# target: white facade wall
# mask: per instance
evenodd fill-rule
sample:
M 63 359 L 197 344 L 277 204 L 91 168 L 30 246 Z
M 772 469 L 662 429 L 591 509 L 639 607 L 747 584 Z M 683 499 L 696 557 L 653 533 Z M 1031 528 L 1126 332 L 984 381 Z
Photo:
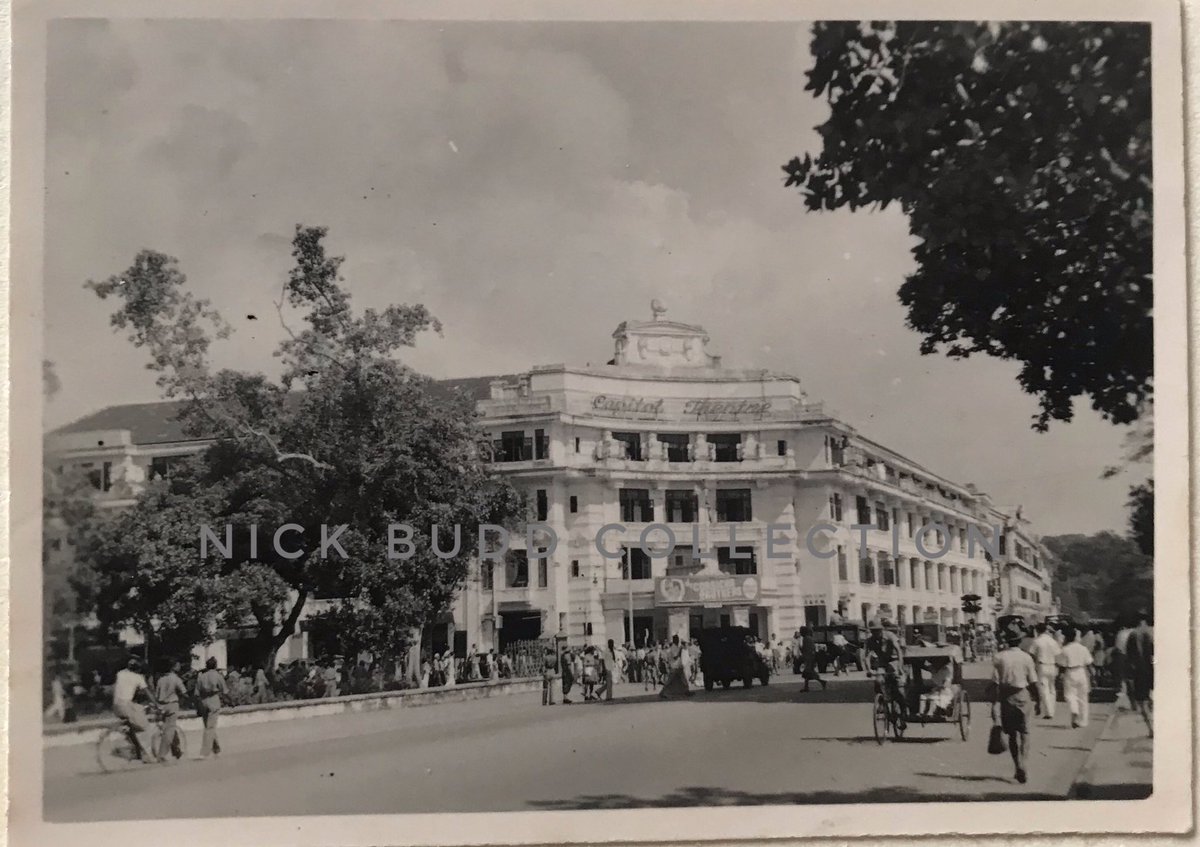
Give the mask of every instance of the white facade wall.
M 1052 603 L 1046 569 L 1014 560 L 1015 541 L 1037 548 L 1030 532 L 1006 529 L 1008 548 L 995 567 L 978 548 L 972 557 L 961 542 L 973 526 L 989 537 L 1010 519 L 981 493 L 947 481 L 867 439 L 807 401 L 795 377 L 723 369 L 703 348 L 707 338 L 699 328 L 656 321 L 619 327 L 615 365 L 595 368 L 540 367 L 509 382 L 493 381 L 490 398 L 478 402 L 481 424 L 496 441 L 515 431 L 532 441 L 540 430 L 545 448 L 492 466 L 527 495 L 531 511 L 537 508 L 537 491 L 545 491 L 546 521 L 559 541 L 540 582 L 537 562 L 529 561 L 527 585 L 510 585 L 499 562 L 490 587 L 478 562 L 452 607 L 453 630 L 465 631 L 467 646 L 498 647 L 520 626 L 541 636 L 562 635 L 574 644 L 624 640 L 631 599 L 639 634 L 647 623 L 655 639 L 688 635 L 692 625 L 755 624 L 761 637 L 788 637 L 803 624 L 824 624 L 836 612 L 852 620 L 883 616 L 901 624 L 935 619 L 947 624 L 962 623 L 961 595 L 980 594 L 985 609 L 975 619 L 986 623 L 1003 611 L 1045 615 Z M 622 520 L 620 494 L 622 488 L 648 490 L 656 522 L 665 522 L 668 490 L 694 491 L 698 506 L 695 523 L 670 524 L 681 547 L 693 544 L 693 531 L 703 551 L 735 544 L 755 549 L 759 595 L 753 603 L 676 608 L 656 605 L 655 580 L 681 571 L 675 559 L 651 559 L 649 578 L 626 580 L 620 562 L 603 558 L 594 543 L 604 525 L 623 523 L 626 529 L 605 536 L 606 546 L 638 545 L 648 520 Z M 49 448 L 65 462 L 110 462 L 119 485 L 102 497 L 117 506 L 127 501 L 148 474 L 153 456 L 183 455 L 203 448 L 204 442 L 134 445 L 128 430 L 55 435 Z M 898 532 L 870 529 L 866 540 L 875 578 L 864 581 L 858 555 L 856 498 L 865 497 L 874 523 L 880 504 Z M 750 490 L 753 519 L 742 522 L 715 521 L 716 492 L 725 489 Z M 910 512 L 916 528 L 935 521 L 950 529 L 950 546 L 940 558 L 918 549 L 907 528 Z M 710 461 L 707 435 L 740 435 L 740 461 Z M 691 452 L 687 461 L 669 461 L 656 444 L 659 433 L 686 434 Z M 619 455 L 613 433 L 638 433 L 643 454 L 641 462 Z M 302 631 L 280 650 L 280 661 L 306 656 L 308 647 Z M 885 553 L 895 570 L 895 584 L 882 583 L 878 554 Z M 776 559 L 766 556 L 769 526 L 778 526 Z M 814 534 L 812 551 L 805 540 L 818 522 L 832 523 L 837 530 Z M 832 495 L 841 496 L 841 520 L 831 514 Z M 1022 590 L 1038 592 L 1036 601 L 1017 601 Z M 526 541 L 514 536 L 510 547 L 523 550 Z M 835 553 L 845 553 L 844 574 Z

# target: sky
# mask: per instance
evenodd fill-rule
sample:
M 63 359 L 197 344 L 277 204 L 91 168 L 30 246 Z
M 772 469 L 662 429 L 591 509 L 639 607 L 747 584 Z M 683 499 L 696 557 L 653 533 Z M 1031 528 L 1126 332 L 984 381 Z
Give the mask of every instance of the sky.
M 208 298 L 237 331 L 212 351 L 215 365 L 274 373 L 273 351 L 283 334 L 274 304 L 291 263 L 290 240 L 296 224 L 329 226 L 328 250 L 346 258 L 343 275 L 357 307 L 423 302 L 444 325 L 442 337 L 427 334 L 405 360 L 435 378 L 508 373 L 547 363 L 600 364 L 612 356 L 612 331 L 623 319 L 648 320 L 650 299 L 664 301 L 670 319 L 703 325 L 729 367 L 761 367 L 798 375 L 807 394 L 865 434 L 957 482 L 974 482 L 1002 505 L 1021 505 L 1042 534 L 1126 529 L 1126 490 L 1145 470 L 1102 481 L 1103 468 L 1120 460 L 1123 432 L 1079 403 L 1075 420 L 1039 434 L 1029 428 L 1037 403 L 1016 386 L 1017 365 L 978 356 L 962 362 L 919 354 L 920 335 L 906 328 L 896 290 L 913 266 L 907 222 L 900 211 L 811 213 L 783 182 L 782 165 L 794 155 L 817 151 L 826 106 L 803 90 L 809 59 L 807 26 L 788 23 L 449 23 L 301 21 L 113 21 L 78 19 L 53 22 L 48 43 L 45 262 L 46 357 L 54 362 L 62 387 L 44 411 L 51 428 L 109 405 L 158 399 L 146 358 L 108 325 L 112 307 L 82 286 L 126 269 L 142 247 L 176 256 L 194 294 Z

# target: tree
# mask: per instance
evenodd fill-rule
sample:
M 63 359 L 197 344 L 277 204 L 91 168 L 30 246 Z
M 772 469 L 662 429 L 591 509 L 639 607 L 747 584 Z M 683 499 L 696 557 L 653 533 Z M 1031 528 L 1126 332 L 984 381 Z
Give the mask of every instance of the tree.
M 1047 537 L 1042 540 L 1057 558 L 1054 574 L 1054 591 L 1064 613 L 1075 616 L 1118 617 L 1153 607 L 1153 561 L 1141 552 L 1133 541 L 1111 532 L 1101 532 L 1090 536 L 1076 534 Z
M 1131 487 L 1128 504 L 1130 511 L 1130 536 L 1141 552 L 1146 556 L 1153 557 L 1154 553 L 1154 480 L 1150 479 L 1139 485 Z
M 1152 207 L 1149 25 L 1104 23 L 840 22 L 818 22 L 813 29 L 807 89 L 827 99 L 831 116 L 818 127 L 823 149 L 785 164 L 786 184 L 800 188 L 809 210 L 901 206 L 919 243 L 912 250 L 918 268 L 898 289 L 909 327 L 922 334 L 921 352 L 963 358 L 980 353 L 1020 362 L 1019 384 L 1040 402 L 1035 429 L 1071 419 L 1075 397 L 1087 396 L 1100 415 L 1118 424 L 1136 420 L 1152 394 Z
M 479 523 L 513 525 L 522 511 L 522 500 L 508 484 L 490 475 L 484 460 L 489 447 L 467 398 L 440 399 L 430 391 L 431 381 L 399 362 L 396 353 L 439 324 L 423 306 L 395 306 L 354 314 L 339 271 L 343 259 L 324 254 L 325 228 L 297 226 L 292 253 L 295 263 L 276 303 L 285 339 L 276 350 L 284 368 L 277 383 L 256 372 L 209 370 L 210 343 L 229 334 L 228 327 L 208 302 L 192 297 L 174 258 L 144 250 L 125 273 L 87 285 L 101 297 L 120 300 L 111 322 L 149 355 L 165 398 L 182 400 L 180 419 L 194 437 L 212 439 L 211 447 L 162 487 L 146 490 L 128 518 L 167 538 L 183 558 L 170 557 L 166 581 L 176 587 L 167 594 L 137 595 L 128 613 L 144 621 L 179 607 L 178 620 L 192 616 L 255 629 L 258 658 L 267 663 L 292 632 L 309 598 L 331 598 L 326 615 L 343 635 L 343 649 L 396 653 L 413 644 L 423 625 L 445 609 L 464 580 Z M 234 540 L 231 555 L 200 560 L 197 554 L 200 524 L 209 523 L 223 541 L 227 524 Z M 456 554 L 440 559 L 428 541 L 433 524 L 449 530 L 461 526 L 463 542 Z M 405 560 L 389 558 L 389 524 L 412 526 L 415 555 Z M 187 605 L 203 591 L 219 597 L 220 615 L 204 604 Z M 301 529 L 283 538 L 275 550 L 275 528 L 295 523 Z M 322 526 L 341 544 L 322 555 Z M 295 331 L 288 323 L 288 310 L 301 314 L 304 327 Z M 148 552 L 139 535 L 128 532 L 125 542 Z M 126 569 L 125 584 L 137 578 Z

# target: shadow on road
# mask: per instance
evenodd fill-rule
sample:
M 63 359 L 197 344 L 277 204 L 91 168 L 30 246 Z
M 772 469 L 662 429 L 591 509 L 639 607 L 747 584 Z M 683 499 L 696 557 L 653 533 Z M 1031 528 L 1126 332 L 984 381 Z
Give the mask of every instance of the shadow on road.
M 908 786 L 892 786 L 855 792 L 820 791 L 806 792 L 756 793 L 720 788 L 692 786 L 656 798 L 638 797 L 622 794 L 606 794 L 584 795 L 565 800 L 529 801 L 529 807 L 544 810 L 579 810 L 675 807 L 832 804 L 837 803 L 877 803 L 932 802 L 951 800 L 992 801 L 1046 800 L 1062 800 L 1055 795 L 1039 792 L 1011 793 L 992 792 L 982 793 L 969 789 L 962 794 L 943 792 L 923 792 Z

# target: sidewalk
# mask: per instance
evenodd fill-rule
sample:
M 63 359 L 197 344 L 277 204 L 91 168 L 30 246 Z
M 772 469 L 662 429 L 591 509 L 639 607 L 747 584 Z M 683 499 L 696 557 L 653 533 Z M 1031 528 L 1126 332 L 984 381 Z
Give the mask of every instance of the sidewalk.
M 1153 740 L 1149 736 L 1143 719 L 1136 712 L 1116 710 L 1111 714 L 1099 739 L 1075 780 L 1069 796 L 1073 799 L 1100 800 L 1120 800 L 1143 799 L 1151 795 L 1153 783 Z

